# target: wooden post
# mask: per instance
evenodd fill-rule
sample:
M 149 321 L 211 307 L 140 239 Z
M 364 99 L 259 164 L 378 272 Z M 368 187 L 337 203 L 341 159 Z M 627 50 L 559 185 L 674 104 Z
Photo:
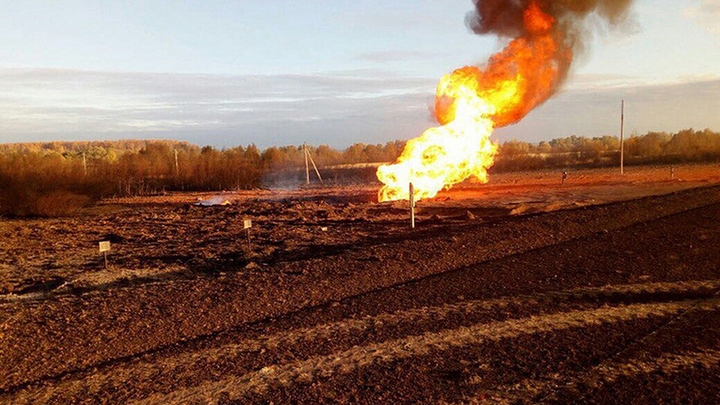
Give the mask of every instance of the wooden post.
M 84 175 L 87 176 L 87 164 L 86 153 L 87 152 L 83 151 L 83 161 Z
M 303 150 L 305 162 L 306 176 L 306 184 L 309 185 L 310 183 L 309 171 L 308 152 L 306 144 L 304 142 L 303 146 Z
M 325 183 L 324 182 L 314 161 L 308 149 L 306 144 L 304 142 L 303 147 L 303 152 L 305 160 L 306 178 L 306 185 L 310 185 L 309 164 L 312 164 L 315 172 L 320 182 L 321 183 Z
M 623 175 L 624 173 L 624 100 L 622 100 L 621 105 L 621 120 L 620 143 L 620 174 Z
M 415 202 L 414 191 L 414 187 L 412 182 L 410 182 L 409 185 L 409 201 L 411 213 L 411 228 L 414 229 L 415 227 Z
M 99 242 L 99 250 L 104 254 L 104 258 L 105 268 L 106 270 L 108 267 L 108 261 L 107 254 L 109 250 L 110 252 L 111 246 L 110 241 L 103 241 Z
M 178 155 L 178 151 L 176 148 L 174 151 L 175 167 L 176 180 L 178 177 L 179 179 L 179 168 Z
M 309 150 L 306 149 L 306 158 L 309 159 L 319 180 L 321 184 L 324 184 L 324 182 L 314 161 L 309 151 Z
M 247 232 L 247 236 L 248 250 L 249 254 L 251 251 L 251 244 L 250 233 L 250 229 L 252 226 L 252 220 L 250 219 L 244 219 L 244 223 L 243 225 Z

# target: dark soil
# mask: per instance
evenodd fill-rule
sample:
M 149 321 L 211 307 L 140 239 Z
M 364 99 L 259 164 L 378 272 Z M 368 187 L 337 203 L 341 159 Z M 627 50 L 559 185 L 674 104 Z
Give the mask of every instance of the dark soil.
M 29 238 L 42 237 L 48 250 L 14 259 L 38 263 L 31 274 L 5 275 L 5 294 L 0 302 L 0 403 L 265 403 L 454 404 L 477 403 L 713 403 L 720 393 L 715 377 L 720 369 L 720 187 L 706 187 L 638 199 L 520 216 L 469 205 L 430 204 L 416 231 L 408 230 L 401 205 L 324 200 L 256 201 L 224 207 L 197 207 L 184 204 L 157 205 L 98 214 L 95 232 L 72 233 L 82 218 L 11 223 Z M 85 238 L 95 244 L 109 234 L 114 238 L 113 268 L 105 272 L 95 253 L 81 247 Z M 242 219 L 251 215 L 256 223 L 249 250 Z M 64 249 L 79 253 L 74 262 L 57 259 Z M 132 274 L 132 267 L 159 270 Z

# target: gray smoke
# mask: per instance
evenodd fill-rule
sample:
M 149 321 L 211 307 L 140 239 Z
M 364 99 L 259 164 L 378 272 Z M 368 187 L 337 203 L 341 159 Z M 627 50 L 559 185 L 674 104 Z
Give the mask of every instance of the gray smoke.
M 630 8 L 634 0 L 474 0 L 475 10 L 467 15 L 466 22 L 469 28 L 477 34 L 495 34 L 506 38 L 527 37 L 532 35 L 524 29 L 523 13 L 530 3 L 534 1 L 542 11 L 554 17 L 558 22 L 558 34 L 572 43 L 582 42 L 583 36 L 588 32 L 585 28 L 583 23 L 587 16 L 594 14 L 612 26 L 617 26 L 627 21 L 630 15 Z
M 543 36 L 551 35 L 557 45 L 555 52 L 545 65 L 534 71 L 523 72 L 528 80 L 528 87 L 519 95 L 523 101 L 513 110 L 507 110 L 493 117 L 497 127 L 516 123 L 534 108 L 542 104 L 559 90 L 565 81 L 574 61 L 586 51 L 586 44 L 597 27 L 623 28 L 629 25 L 632 0 L 475 0 L 475 10 L 466 17 L 467 26 L 476 34 L 495 34 L 502 38 L 523 40 L 532 47 L 541 42 Z M 550 32 L 528 30 L 524 22 L 525 10 L 533 3 L 556 21 Z M 486 65 L 482 68 L 482 75 L 486 77 L 500 77 L 510 74 L 517 69 L 512 58 L 505 58 L 507 49 L 490 58 Z M 537 86 L 542 82 L 548 82 L 547 71 L 555 72 L 549 82 L 550 86 Z

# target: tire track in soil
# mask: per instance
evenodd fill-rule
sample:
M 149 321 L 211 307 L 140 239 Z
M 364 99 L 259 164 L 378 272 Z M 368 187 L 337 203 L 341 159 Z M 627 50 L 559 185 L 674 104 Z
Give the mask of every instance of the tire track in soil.
M 678 294 L 682 300 L 688 295 L 706 295 L 711 291 L 720 288 L 720 280 L 703 280 L 698 281 L 671 283 L 649 283 L 607 286 L 595 288 L 580 288 L 568 290 L 463 302 L 380 314 L 361 318 L 349 318 L 334 322 L 270 334 L 261 335 L 238 342 L 191 352 L 184 352 L 163 358 L 124 363 L 95 372 L 90 380 L 84 373 L 68 377 L 56 383 L 49 381 L 39 388 L 29 388 L 20 392 L 15 396 L 9 395 L 4 397 L 17 403 L 47 402 L 52 398 L 56 403 L 73 397 L 102 395 L 101 390 L 112 392 L 127 389 L 130 381 L 139 386 L 150 384 L 156 379 L 172 380 L 174 375 L 192 370 L 195 363 L 202 362 L 204 369 L 212 369 L 215 363 L 219 369 L 222 363 L 242 361 L 244 356 L 250 353 L 264 353 L 272 350 L 295 353 L 301 349 L 293 349 L 308 344 L 319 345 L 353 335 L 369 332 L 382 333 L 381 329 L 392 330 L 408 324 L 421 324 L 429 321 L 436 322 L 459 315 L 466 316 L 474 313 L 491 312 L 496 316 L 501 309 L 515 312 L 521 307 L 533 307 L 551 303 L 557 305 L 563 303 L 592 307 L 608 304 L 609 300 L 615 301 L 650 300 L 656 295 Z M 130 398 L 114 398 L 125 402 Z
M 648 295 L 683 294 L 706 294 L 720 288 L 720 280 L 667 283 L 651 283 L 607 286 L 596 288 L 580 288 L 562 291 L 532 294 L 486 300 L 478 300 L 379 314 L 358 319 L 354 318 L 271 334 L 262 335 L 239 342 L 192 352 L 183 352 L 163 359 L 125 363 L 94 373 L 88 381 L 82 373 L 75 377 L 69 376 L 56 384 L 50 382 L 41 388 L 22 390 L 13 402 L 46 402 L 53 398 L 57 402 L 60 397 L 69 398 L 84 395 L 100 395 L 99 389 L 114 391 L 127 388 L 128 381 L 140 384 L 162 378 L 172 380 L 174 374 L 190 369 L 201 360 L 205 369 L 212 369 L 214 364 L 242 361 L 242 356 L 252 353 L 263 353 L 281 348 L 283 352 L 296 353 L 293 347 L 311 344 L 317 346 L 331 340 L 338 341 L 343 337 L 366 333 L 369 329 L 378 334 L 381 329 L 393 330 L 403 325 L 439 322 L 451 317 L 466 316 L 483 312 L 493 312 L 496 317 L 499 310 L 510 307 L 511 312 L 522 306 L 534 307 L 544 303 L 558 304 L 563 303 L 594 307 L 609 304 L 602 299 L 629 300 L 638 299 L 649 300 Z M 42 380 L 34 383 L 41 384 Z
M 712 312 L 700 306 L 687 309 L 657 328 L 631 342 L 619 351 L 606 357 L 590 367 L 561 374 L 552 372 L 493 388 L 489 390 L 480 388 L 464 394 L 460 402 L 446 403 L 442 405 L 479 404 L 483 403 L 504 404 L 549 404 L 622 403 L 657 403 L 657 400 L 639 401 L 631 395 L 623 400 L 614 395 L 598 400 L 595 396 L 598 389 L 610 389 L 616 391 L 614 384 L 619 381 L 632 382 L 632 391 L 647 390 L 647 382 L 660 383 L 677 386 L 676 376 L 686 375 L 688 371 L 697 371 L 710 375 L 716 374 L 720 361 L 720 319 L 716 310 Z M 710 403 L 703 400 L 692 400 L 686 396 L 682 403 Z M 704 335 L 688 340 L 688 334 Z M 628 389 L 619 388 L 622 393 Z M 717 300 L 717 291 L 713 296 Z
M 666 375 L 680 373 L 698 367 L 708 370 L 720 366 L 720 350 L 704 350 L 679 353 L 667 353 L 662 356 L 651 359 L 633 359 L 628 362 L 611 362 L 598 365 L 589 371 L 560 376 L 556 375 L 548 375 L 541 379 L 529 379 L 507 386 L 498 387 L 490 392 L 478 392 L 473 395 L 467 395 L 462 401 L 451 405 L 477 405 L 491 403 L 501 405 L 506 404 L 539 403 L 567 403 L 567 401 L 558 401 L 553 397 L 538 399 L 550 390 L 561 390 L 574 389 L 575 385 L 586 379 L 588 373 L 593 375 L 592 380 L 583 382 L 583 389 L 588 391 L 607 384 L 612 384 L 622 378 L 636 378 L 658 374 Z M 573 401 L 573 403 L 582 403 L 582 401 Z
M 565 403 L 569 395 L 575 403 L 583 402 L 584 397 L 589 395 L 591 391 L 607 383 L 613 383 L 619 376 L 630 377 L 636 377 L 629 373 L 613 376 L 608 376 L 607 367 L 613 368 L 613 363 L 618 363 L 618 358 L 630 356 L 658 336 L 667 333 L 672 330 L 675 324 L 700 312 L 704 312 L 703 308 L 693 307 L 679 314 L 661 327 L 633 343 L 619 352 L 608 358 L 590 370 L 573 378 L 568 379 L 562 389 L 551 392 L 541 401 L 545 403 Z M 718 363 L 713 357 L 714 350 L 709 350 L 707 362 L 693 361 L 688 363 L 685 368 L 695 365 L 700 365 L 711 368 Z M 671 373 L 676 372 L 678 367 L 673 367 L 672 360 L 678 356 L 664 353 L 661 358 L 672 357 L 667 362 L 668 369 L 660 368 L 656 370 Z M 625 364 L 632 368 L 632 363 L 640 363 L 652 370 L 651 362 L 634 359 Z M 713 297 L 718 298 L 717 291 Z M 680 359 L 685 358 L 680 355 Z
M 382 363 L 389 363 L 403 359 L 425 355 L 433 351 L 442 351 L 457 347 L 481 344 L 488 341 L 513 338 L 523 335 L 533 335 L 545 332 L 585 327 L 590 325 L 614 323 L 637 319 L 672 316 L 696 306 L 705 310 L 717 310 L 720 306 L 720 299 L 714 299 L 647 304 L 634 304 L 618 307 L 576 311 L 540 316 L 524 319 L 479 324 L 438 332 L 434 332 L 373 344 L 354 347 L 345 351 L 280 365 L 272 365 L 244 375 L 206 383 L 165 395 L 153 395 L 143 400 L 132 402 L 137 404 L 178 403 L 210 403 L 220 397 L 235 401 L 247 394 L 261 394 L 269 390 L 299 384 L 306 384 L 329 376 L 349 373 L 359 368 L 365 368 Z

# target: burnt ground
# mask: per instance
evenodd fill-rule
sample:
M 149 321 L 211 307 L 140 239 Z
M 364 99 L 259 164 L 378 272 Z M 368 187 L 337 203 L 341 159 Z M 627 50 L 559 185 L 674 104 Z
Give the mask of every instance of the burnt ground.
M 420 204 L 417 230 L 408 229 L 406 208 L 400 203 L 373 204 L 373 189 L 313 190 L 291 193 L 228 194 L 231 206 L 200 207 L 191 203 L 202 196 L 181 195 L 154 199 L 109 201 L 80 217 L 45 220 L 4 219 L 0 224 L 2 256 L 0 275 L 0 403 L 219 403 L 223 404 L 342 403 L 376 404 L 585 403 L 716 403 L 720 395 L 716 376 L 720 368 L 720 189 L 713 181 L 670 182 L 650 177 L 631 183 L 590 173 L 573 175 L 571 184 L 544 183 L 543 174 L 527 174 L 485 186 L 469 186 Z M 109 270 L 96 250 L 99 240 L 113 241 Z M 250 246 L 241 220 L 253 219 Z

